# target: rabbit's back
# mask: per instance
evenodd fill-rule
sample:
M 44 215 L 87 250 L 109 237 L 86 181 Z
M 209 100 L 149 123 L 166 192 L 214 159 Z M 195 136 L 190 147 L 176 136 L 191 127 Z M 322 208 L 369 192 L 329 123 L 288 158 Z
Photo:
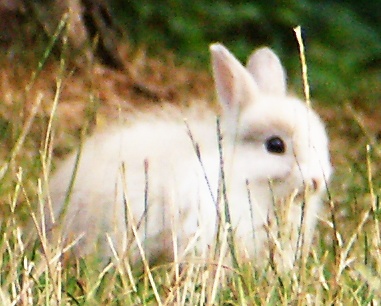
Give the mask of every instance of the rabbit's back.
M 114 127 L 105 132 L 96 134 L 85 142 L 80 151 L 73 154 L 60 166 L 50 182 L 50 196 L 53 203 L 54 214 L 56 218 L 61 214 L 68 196 L 68 206 L 63 219 L 63 227 L 64 239 L 87 233 L 77 250 L 82 255 L 92 250 L 100 232 L 108 233 L 118 247 L 123 251 L 127 248 L 126 242 L 126 229 L 129 209 L 135 225 L 140 227 L 141 239 L 153 238 L 159 235 L 165 236 L 163 232 L 170 232 L 174 224 L 172 218 L 184 218 L 175 222 L 181 222 L 181 228 L 177 228 L 179 238 L 189 236 L 197 231 L 196 229 L 204 214 L 208 219 L 208 231 L 213 233 L 215 226 L 214 217 L 216 213 L 215 201 L 219 171 L 217 135 L 213 117 L 203 120 L 191 120 L 187 123 L 177 118 L 146 117 L 126 126 Z M 101 240 L 101 248 L 109 249 L 106 243 L 104 236 Z M 201 162 L 197 156 L 196 143 L 201 155 Z M 69 186 L 73 178 L 75 180 L 70 191 Z M 171 237 L 167 237 L 165 243 L 170 244 Z M 47 219 L 48 227 L 52 226 L 50 218 Z M 76 161 L 79 155 L 78 166 L 76 169 Z

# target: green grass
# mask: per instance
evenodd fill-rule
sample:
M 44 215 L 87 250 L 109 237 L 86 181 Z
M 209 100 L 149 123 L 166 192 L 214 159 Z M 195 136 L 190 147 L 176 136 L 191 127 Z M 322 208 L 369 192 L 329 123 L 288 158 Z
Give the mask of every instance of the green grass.
M 130 41 L 146 44 L 153 54 L 157 54 L 159 45 L 176 51 L 183 61 L 194 61 L 194 65 L 208 67 L 209 61 L 208 44 L 218 41 L 224 43 L 240 59 L 244 61 L 254 46 L 268 45 L 274 49 L 288 69 L 289 82 L 295 89 L 302 89 L 300 80 L 299 69 L 295 69 L 299 62 L 296 43 L 292 28 L 301 24 L 306 44 L 307 61 L 310 68 L 311 90 L 314 96 L 327 105 L 337 104 L 348 99 L 357 99 L 357 103 L 377 104 L 380 99 L 380 90 L 373 90 L 379 87 L 380 75 L 381 34 L 379 25 L 381 7 L 379 2 L 368 2 L 328 0 L 318 1 L 303 0 L 293 1 L 272 1 L 268 2 L 243 0 L 199 1 L 175 0 L 157 2 L 153 0 L 131 1 L 112 0 L 110 5 L 122 26 L 127 32 Z
M 8 87 L 2 92 L 0 197 L 2 214 L 0 246 L 0 304 L 7 305 L 270 305 L 306 305 L 319 304 L 364 305 L 377 304 L 381 297 L 381 238 L 380 234 L 381 210 L 379 200 L 381 181 L 379 177 L 381 150 L 377 142 L 377 130 L 372 130 L 368 121 L 372 113 L 352 109 L 350 105 L 319 109 L 327 123 L 332 141 L 331 152 L 336 170 L 313 246 L 304 263 L 296 266 L 290 271 L 279 273 L 268 264 L 259 269 L 253 263 L 239 264 L 233 269 L 223 265 L 189 261 L 180 266 L 174 263 L 155 266 L 132 267 L 127 259 L 116 260 L 105 267 L 90 256 L 77 261 L 66 257 L 61 261 L 62 248 L 47 243 L 42 232 L 36 242 L 27 238 L 31 228 L 26 225 L 32 216 L 45 201 L 44 192 L 48 176 L 58 159 L 79 143 L 82 135 L 118 115 L 130 107 L 122 104 L 123 98 L 118 86 L 125 85 L 118 73 L 102 70 L 104 74 L 98 75 L 93 71 L 103 68 L 92 62 L 86 72 L 69 69 L 69 59 L 66 53 L 59 62 L 46 61 L 45 54 L 33 69 L 2 65 Z M 185 85 L 179 87 L 181 91 L 172 99 L 181 98 L 186 105 L 189 94 L 203 98 L 213 95 L 211 80 L 186 68 L 163 64 L 134 52 L 131 61 L 137 71 L 147 71 L 141 76 L 140 82 L 161 82 L 150 79 L 151 71 L 167 76 L 177 73 Z M 201 92 L 196 85 L 200 79 L 209 81 L 210 93 Z M 161 86 L 166 89 L 171 78 L 165 78 Z M 79 106 L 79 111 L 74 114 L 66 109 Z M 101 82 L 112 82 L 109 88 Z M 114 97 L 119 97 L 118 103 L 113 104 Z M 16 70 L 19 77 L 13 77 Z

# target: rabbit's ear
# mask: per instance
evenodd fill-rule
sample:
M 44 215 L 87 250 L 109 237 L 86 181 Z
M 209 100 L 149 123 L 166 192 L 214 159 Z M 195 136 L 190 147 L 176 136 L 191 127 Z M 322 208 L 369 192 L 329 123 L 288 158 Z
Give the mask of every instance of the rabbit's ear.
M 220 102 L 225 109 L 235 110 L 237 111 L 248 101 L 253 99 L 258 92 L 258 87 L 253 78 L 244 66 L 221 44 L 216 43 L 210 46 L 214 79 L 218 97 Z
M 269 48 L 264 47 L 259 49 L 252 53 L 248 60 L 247 65 L 247 70 L 251 73 L 258 85 L 260 90 L 263 92 L 268 93 L 285 95 L 287 90 L 286 85 L 286 77 L 285 72 L 277 55 Z

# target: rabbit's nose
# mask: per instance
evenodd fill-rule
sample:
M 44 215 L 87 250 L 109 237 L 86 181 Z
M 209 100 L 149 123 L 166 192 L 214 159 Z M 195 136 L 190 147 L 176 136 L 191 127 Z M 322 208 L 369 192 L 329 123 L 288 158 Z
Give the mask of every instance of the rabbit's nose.
M 324 187 L 325 183 L 323 178 L 313 177 L 310 182 L 310 187 L 313 192 L 316 192 L 320 190 Z
M 317 191 L 319 189 L 320 185 L 319 180 L 315 178 L 313 178 L 312 181 L 312 189 L 313 191 Z

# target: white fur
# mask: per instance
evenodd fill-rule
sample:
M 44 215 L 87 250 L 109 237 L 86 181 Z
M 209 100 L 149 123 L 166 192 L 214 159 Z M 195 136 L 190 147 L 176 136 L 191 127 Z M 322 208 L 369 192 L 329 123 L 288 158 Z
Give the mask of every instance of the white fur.
M 79 235 L 85 234 L 75 249 L 79 256 L 96 251 L 104 258 L 112 255 L 106 235 L 110 237 L 116 249 L 120 252 L 128 251 L 135 260 L 140 257 L 131 229 L 131 224 L 138 225 L 138 238 L 143 244 L 146 257 L 151 260 L 163 255 L 173 258 L 174 244 L 181 256 L 192 239 L 196 242 L 196 251 L 204 257 L 215 241 L 218 221 L 216 203 L 220 203 L 219 211 L 223 206 L 223 201 L 217 201 L 220 175 L 220 154 L 218 146 L 215 114 L 205 114 L 201 117 L 179 113 L 171 119 L 157 115 L 138 117 L 128 125 L 96 134 L 84 143 L 76 173 L 74 169 L 77 153 L 73 153 L 57 170 L 50 183 L 50 195 L 55 218 L 60 218 L 71 179 L 74 174 L 75 179 L 65 214 L 54 224 L 46 211 L 47 230 L 58 228 L 65 242 Z M 298 99 L 286 95 L 285 74 L 277 56 L 268 48 L 259 49 L 250 57 L 247 68 L 243 67 L 225 47 L 219 44 L 213 44 L 210 49 L 218 98 L 222 107 L 221 121 L 224 170 L 226 178 L 227 194 L 235 240 L 243 254 L 249 258 L 256 258 L 261 262 L 265 261 L 263 254 L 269 255 L 272 244 L 277 245 L 277 256 L 292 263 L 297 247 L 296 243 L 301 221 L 301 196 L 306 186 L 313 186 L 306 202 L 304 219 L 305 227 L 304 243 L 308 246 L 311 241 L 321 200 L 332 171 L 329 159 L 327 136 L 323 125 L 317 114 Z M 265 142 L 271 136 L 280 136 L 286 144 L 287 151 L 282 154 L 271 153 L 266 150 Z M 201 163 L 198 158 L 183 118 L 190 116 L 187 121 L 195 143 L 200 147 Z M 283 208 L 287 209 L 284 227 L 277 223 L 275 216 Z M 281 247 L 281 233 L 292 232 Z M 144 214 L 146 188 L 148 192 L 148 212 Z M 291 194 L 298 194 L 297 200 L 288 207 Z M 148 166 L 145 175 L 145 162 Z M 176 245 L 172 240 L 176 236 Z

